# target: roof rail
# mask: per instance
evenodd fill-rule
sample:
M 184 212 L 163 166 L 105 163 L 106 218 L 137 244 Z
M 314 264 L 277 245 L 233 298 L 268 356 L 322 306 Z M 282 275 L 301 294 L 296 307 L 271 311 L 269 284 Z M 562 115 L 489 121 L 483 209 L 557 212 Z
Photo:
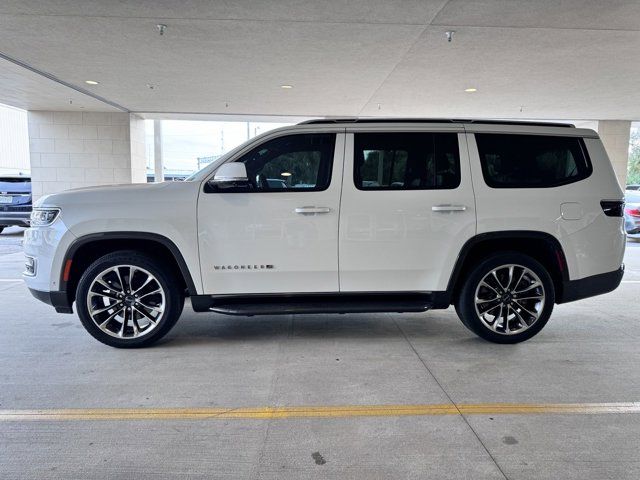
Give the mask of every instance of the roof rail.
M 575 125 L 567 123 L 550 122 L 499 120 L 465 119 L 448 119 L 426 118 L 357 118 L 338 118 L 316 119 L 304 121 L 297 125 L 322 124 L 351 123 L 361 124 L 378 123 L 458 123 L 481 124 L 513 125 L 536 126 L 545 126 L 558 127 L 575 128 Z

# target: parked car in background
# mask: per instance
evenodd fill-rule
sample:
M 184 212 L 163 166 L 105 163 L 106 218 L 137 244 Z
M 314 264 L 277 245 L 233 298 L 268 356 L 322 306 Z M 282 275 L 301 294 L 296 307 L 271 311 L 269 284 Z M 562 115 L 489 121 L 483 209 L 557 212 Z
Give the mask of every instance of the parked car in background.
M 32 200 L 31 181 L 30 177 L 22 176 L 2 176 L 0 179 L 0 233 L 8 226 L 12 226 L 16 225 L 26 227 L 30 225 L 29 221 L 32 208 Z
M 639 191 L 640 189 L 640 184 L 631 184 L 633 185 L 628 185 L 626 186 L 626 190 Z
M 640 191 L 627 190 L 625 193 L 625 206 L 624 210 L 625 230 L 628 236 L 634 238 L 640 238 Z

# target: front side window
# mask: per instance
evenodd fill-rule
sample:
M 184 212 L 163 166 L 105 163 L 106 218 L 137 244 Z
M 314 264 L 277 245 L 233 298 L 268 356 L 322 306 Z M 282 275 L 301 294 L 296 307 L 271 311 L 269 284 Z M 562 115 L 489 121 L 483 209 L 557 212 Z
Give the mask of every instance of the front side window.
M 536 135 L 476 133 L 475 136 L 478 147 L 484 179 L 488 186 L 495 188 L 542 188 L 553 187 L 575 182 L 588 177 L 591 173 L 591 166 L 582 139 L 574 137 L 567 137 Z
M 236 161 L 245 163 L 248 177 L 254 191 L 277 191 L 281 192 L 301 190 L 314 191 L 325 190 L 330 184 L 334 150 L 335 146 L 335 133 L 320 133 L 318 134 L 298 134 L 279 137 L 261 144 Z
M 414 190 L 437 189 L 454 189 L 460 185 L 460 166 L 458 140 L 456 133 L 363 133 L 355 135 L 354 166 L 354 183 L 359 190 Z

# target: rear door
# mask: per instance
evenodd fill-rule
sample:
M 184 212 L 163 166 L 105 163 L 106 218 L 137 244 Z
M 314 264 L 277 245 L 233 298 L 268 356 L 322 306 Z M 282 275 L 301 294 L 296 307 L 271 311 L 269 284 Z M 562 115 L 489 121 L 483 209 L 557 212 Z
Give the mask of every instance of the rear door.
M 338 222 L 344 146 L 344 130 L 333 129 L 320 132 L 298 132 L 276 135 L 243 153 L 234 160 L 245 164 L 249 179 L 253 186 L 252 191 L 207 193 L 206 188 L 200 192 L 198 204 L 198 236 L 204 292 L 208 294 L 248 294 L 271 293 L 334 292 L 339 291 L 338 274 Z
M 352 127 L 347 133 L 340 224 L 340 289 L 344 292 L 406 291 L 439 291 L 446 290 L 449 277 L 462 246 L 476 231 L 475 204 L 466 141 L 462 126 L 435 124 L 426 129 L 413 126 L 396 126 L 393 131 L 362 127 Z

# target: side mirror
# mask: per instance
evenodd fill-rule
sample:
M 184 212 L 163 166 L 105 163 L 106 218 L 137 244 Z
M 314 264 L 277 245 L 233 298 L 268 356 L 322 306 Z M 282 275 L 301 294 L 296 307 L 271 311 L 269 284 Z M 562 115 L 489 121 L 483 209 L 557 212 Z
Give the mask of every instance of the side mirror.
M 213 191 L 246 191 L 250 189 L 250 183 L 248 179 L 246 168 L 244 163 L 236 162 L 222 164 L 216 172 L 212 180 L 209 181 L 209 185 Z

